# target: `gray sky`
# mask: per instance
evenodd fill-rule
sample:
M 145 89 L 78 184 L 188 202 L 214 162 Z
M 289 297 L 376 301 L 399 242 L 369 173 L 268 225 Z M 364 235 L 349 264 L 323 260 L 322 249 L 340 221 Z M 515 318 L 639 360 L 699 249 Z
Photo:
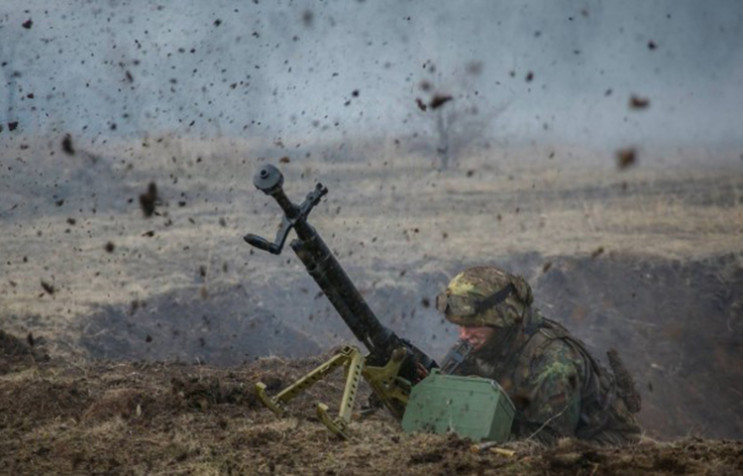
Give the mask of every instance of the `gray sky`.
M 743 144 L 743 4 L 740 0 L 592 1 L 547 0 L 543 1 L 267 1 L 81 1 L 4 0 L 0 9 L 0 118 L 5 136 L 8 122 L 19 121 L 18 132 L 115 136 L 169 131 L 196 136 L 236 135 L 323 141 L 356 136 L 432 134 L 436 114 L 457 115 L 455 121 L 479 138 L 508 144 L 522 141 L 602 143 L 611 147 L 634 143 L 737 147 Z M 428 103 L 437 92 L 455 98 L 436 112 L 419 110 L 415 99 Z M 630 109 L 631 95 L 650 100 L 645 109 Z

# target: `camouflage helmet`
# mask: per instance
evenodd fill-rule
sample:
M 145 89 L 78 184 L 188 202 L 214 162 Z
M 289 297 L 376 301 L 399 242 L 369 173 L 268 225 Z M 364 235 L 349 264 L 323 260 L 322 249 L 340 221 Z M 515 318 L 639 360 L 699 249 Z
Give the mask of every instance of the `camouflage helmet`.
M 479 326 L 508 327 L 521 322 L 526 309 L 533 301 L 532 291 L 528 283 L 521 277 L 510 274 L 495 266 L 482 266 L 469 268 L 456 275 L 449 284 L 446 290 L 437 297 L 437 308 L 444 313 L 447 320 L 460 326 L 471 327 Z

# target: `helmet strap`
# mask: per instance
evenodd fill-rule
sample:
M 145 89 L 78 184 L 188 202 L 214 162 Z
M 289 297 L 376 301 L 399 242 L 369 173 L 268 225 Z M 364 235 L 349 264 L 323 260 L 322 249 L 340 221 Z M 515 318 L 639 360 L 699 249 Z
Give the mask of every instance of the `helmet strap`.
M 475 313 L 478 314 L 487 310 L 494 307 L 502 302 L 512 294 L 516 292 L 516 287 L 511 283 L 506 287 L 490 296 L 482 300 L 477 301 L 475 304 Z

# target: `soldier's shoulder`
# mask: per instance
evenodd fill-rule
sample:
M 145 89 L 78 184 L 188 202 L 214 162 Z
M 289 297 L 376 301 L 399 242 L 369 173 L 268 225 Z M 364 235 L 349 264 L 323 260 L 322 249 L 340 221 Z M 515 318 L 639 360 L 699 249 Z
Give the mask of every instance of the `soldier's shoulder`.
M 574 346 L 561 335 L 557 335 L 549 329 L 539 329 L 531 338 L 525 349 L 525 357 L 532 361 L 532 366 L 548 366 L 554 363 L 574 364 L 580 367 L 582 364 L 582 356 Z
M 566 338 L 570 338 L 570 334 L 563 328 L 554 328 L 545 326 L 538 329 L 533 333 L 529 339 L 527 346 L 531 351 L 537 353 L 567 351 L 572 347 Z

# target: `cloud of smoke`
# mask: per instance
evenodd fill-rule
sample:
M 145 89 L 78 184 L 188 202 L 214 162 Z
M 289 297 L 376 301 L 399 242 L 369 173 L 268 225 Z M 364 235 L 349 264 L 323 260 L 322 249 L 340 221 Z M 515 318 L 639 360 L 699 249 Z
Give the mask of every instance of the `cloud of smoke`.
M 9 0 L 0 21 L 0 116 L 5 134 L 15 121 L 19 130 L 35 133 L 142 136 L 149 131 L 166 130 L 192 136 L 242 135 L 303 140 L 337 140 L 344 137 L 392 135 L 436 137 L 437 125 L 416 103 L 434 94 L 447 94 L 454 99 L 441 110 L 466 116 L 478 133 L 471 139 L 504 143 L 565 142 L 620 146 L 629 142 L 711 146 L 739 146 L 743 75 L 743 19 L 743 6 L 738 0 L 718 1 L 712 7 L 695 1 L 628 2 L 529 1 L 520 3 L 482 1 L 452 2 L 394 1 L 318 3 L 307 1 L 158 3 L 146 0 L 93 3 L 69 0 L 50 4 L 37 0 Z M 648 102 L 646 107 L 631 107 L 633 95 Z M 422 92 L 423 81 L 433 89 Z

